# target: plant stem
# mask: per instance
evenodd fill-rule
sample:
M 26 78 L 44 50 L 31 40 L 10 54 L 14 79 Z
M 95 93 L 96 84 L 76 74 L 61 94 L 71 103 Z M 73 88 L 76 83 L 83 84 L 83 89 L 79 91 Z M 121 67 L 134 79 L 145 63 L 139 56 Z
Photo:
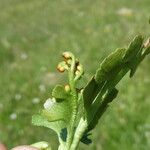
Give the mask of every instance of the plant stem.
M 72 106 L 70 107 L 73 107 L 73 110 L 70 122 L 70 125 L 68 131 L 68 135 L 67 139 L 66 150 L 70 150 L 70 147 L 73 139 L 75 126 L 75 125 L 76 120 L 77 112 L 78 107 L 77 109 L 78 104 L 77 106 L 78 99 L 77 92 L 75 87 L 75 83 L 74 79 L 75 75 L 74 72 L 75 74 L 75 66 L 76 68 L 75 64 L 76 66 L 75 62 L 76 64 L 75 59 L 75 58 L 73 55 L 72 60 L 72 62 L 71 67 L 68 73 L 69 73 L 69 82 L 71 90 L 72 97 L 74 97 L 70 100 L 72 100 Z
M 77 147 L 80 141 L 80 140 L 82 137 L 84 133 L 87 128 L 88 124 L 87 125 L 87 121 L 82 118 L 81 118 L 75 133 L 74 136 L 73 141 L 71 145 L 70 150 L 76 150 Z
M 65 144 L 62 140 L 58 134 L 59 140 L 60 146 L 59 144 L 58 150 L 65 150 Z

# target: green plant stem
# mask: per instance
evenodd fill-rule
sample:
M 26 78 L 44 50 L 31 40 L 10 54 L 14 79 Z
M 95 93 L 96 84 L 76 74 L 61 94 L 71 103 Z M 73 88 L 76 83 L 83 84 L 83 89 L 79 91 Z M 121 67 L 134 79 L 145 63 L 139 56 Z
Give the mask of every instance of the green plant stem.
M 60 146 L 59 144 L 58 150 L 65 150 L 65 144 L 62 140 L 59 135 L 58 135 Z
M 75 74 L 74 76 L 75 68 L 75 62 L 76 64 L 75 59 L 75 58 L 73 55 L 72 60 L 72 62 L 71 67 L 68 73 L 69 73 L 69 82 L 71 90 L 72 98 L 73 96 L 72 102 L 72 106 L 70 107 L 73 107 L 72 118 L 71 116 L 70 125 L 69 127 L 67 139 L 66 150 L 70 150 L 70 147 L 73 139 L 75 126 L 76 119 L 77 113 L 77 111 L 78 107 L 77 109 L 78 104 L 77 106 L 78 99 L 77 90 L 76 92 L 75 84 L 76 82 L 74 80 Z
M 87 128 L 88 124 L 87 125 L 87 121 L 82 118 L 81 118 L 77 128 L 75 132 L 72 144 L 70 148 L 70 150 L 76 150 L 77 147 L 80 141 L 80 140 L 82 137 L 84 133 Z
M 58 148 L 58 150 L 65 150 L 65 146 L 61 144 L 60 144 Z

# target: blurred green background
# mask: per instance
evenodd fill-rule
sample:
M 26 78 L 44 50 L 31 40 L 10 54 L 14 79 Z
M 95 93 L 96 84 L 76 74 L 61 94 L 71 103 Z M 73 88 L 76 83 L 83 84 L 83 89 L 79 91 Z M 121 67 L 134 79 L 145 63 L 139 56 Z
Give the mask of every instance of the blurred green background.
M 107 55 L 118 47 L 124 47 L 128 45 L 129 41 L 137 34 L 142 34 L 147 38 L 150 34 L 150 26 L 148 23 L 150 16 L 150 0 L 0 0 L 0 140 L 8 145 L 9 148 L 22 144 L 28 144 L 43 140 L 49 141 L 53 146 L 55 150 L 57 146 L 57 139 L 53 131 L 38 127 L 31 126 L 31 116 L 39 111 L 47 97 L 51 97 L 51 91 L 55 84 L 66 81 L 66 76 L 58 73 L 56 69 L 57 63 L 61 60 L 60 56 L 62 52 L 67 50 L 71 51 L 77 55 L 84 66 L 85 70 L 85 80 L 86 82 L 95 71 L 99 64 Z M 148 56 L 142 63 L 132 79 L 126 76 L 119 86 L 120 92 L 117 98 L 102 118 L 92 135 L 93 143 L 89 146 L 80 144 L 79 150 L 146 150 L 150 149 L 150 59 Z

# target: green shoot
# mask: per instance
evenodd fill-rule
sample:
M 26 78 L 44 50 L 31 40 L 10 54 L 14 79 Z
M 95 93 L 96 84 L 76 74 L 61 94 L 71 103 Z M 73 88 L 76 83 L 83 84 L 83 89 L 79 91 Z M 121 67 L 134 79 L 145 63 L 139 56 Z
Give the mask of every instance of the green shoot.
M 63 52 L 63 61 L 59 63 L 57 68 L 59 72 L 64 73 L 62 72 L 67 71 L 68 75 L 68 85 L 56 85 L 52 92 L 52 98 L 47 99 L 44 104 L 43 108 L 39 114 L 33 116 L 32 121 L 34 125 L 47 127 L 53 130 L 57 133 L 60 145 L 59 144 L 58 150 L 76 150 L 80 141 L 86 144 L 90 144 L 92 141 L 89 136 L 103 114 L 107 109 L 109 105 L 117 96 L 118 92 L 117 85 L 126 74 L 130 71 L 130 77 L 132 77 L 136 71 L 138 66 L 143 60 L 150 52 L 150 38 L 144 44 L 143 37 L 139 35 L 134 38 L 127 48 L 121 48 L 116 50 L 103 60 L 96 72 L 91 78 L 87 84 L 83 89 L 79 90 L 77 88 L 78 82 L 82 77 L 84 73 L 83 67 L 76 57 L 70 52 Z M 32 145 L 42 150 L 52 150 L 48 143 L 44 142 L 40 142 Z

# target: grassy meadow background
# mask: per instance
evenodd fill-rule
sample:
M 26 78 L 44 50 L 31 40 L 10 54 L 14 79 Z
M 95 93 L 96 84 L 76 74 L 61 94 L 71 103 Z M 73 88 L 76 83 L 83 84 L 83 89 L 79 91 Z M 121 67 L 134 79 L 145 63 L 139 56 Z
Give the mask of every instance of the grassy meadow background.
M 51 91 L 55 84 L 60 83 L 66 83 L 66 76 L 58 73 L 56 69 L 57 64 L 61 59 L 61 53 L 67 50 L 71 51 L 77 55 L 84 66 L 85 70 L 85 74 L 84 81 L 86 82 L 94 73 L 100 62 L 112 51 L 119 47 L 126 47 L 133 37 L 138 34 L 142 34 L 147 38 L 150 34 L 150 26 L 148 23 L 150 16 L 150 0 L 0 0 L 0 141 L 7 144 L 9 148 L 22 144 L 30 144 L 42 140 L 49 141 L 53 146 L 55 150 L 57 146 L 57 139 L 53 131 L 40 127 L 34 127 L 31 123 L 31 116 L 36 113 L 42 108 L 45 100 L 51 96 Z M 146 150 L 150 149 L 150 55 L 142 62 L 135 75 L 131 80 L 127 75 L 119 85 L 120 92 L 118 96 L 111 106 L 102 118 L 92 135 L 93 143 L 89 146 L 80 144 L 79 150 Z

